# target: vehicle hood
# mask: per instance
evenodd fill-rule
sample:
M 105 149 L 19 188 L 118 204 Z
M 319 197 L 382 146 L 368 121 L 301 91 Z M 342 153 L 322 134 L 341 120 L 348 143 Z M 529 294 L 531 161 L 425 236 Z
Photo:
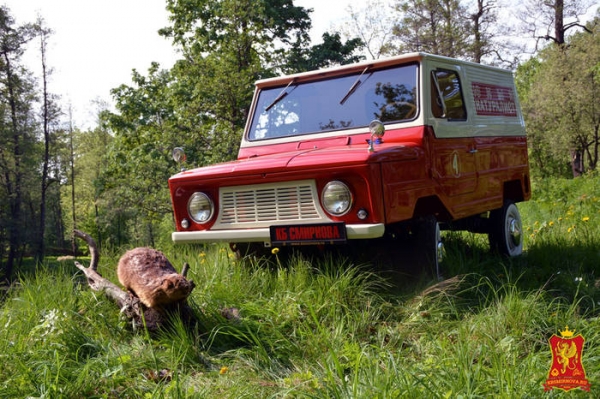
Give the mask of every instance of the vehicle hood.
M 369 152 L 365 146 L 347 146 L 311 149 L 259 156 L 202 167 L 181 172 L 171 177 L 171 181 L 194 179 L 216 179 L 225 177 L 266 175 L 297 170 L 306 171 L 312 169 L 322 170 L 329 168 L 337 168 L 345 166 L 370 164 L 378 162 L 384 162 L 388 159 L 401 160 L 416 159 L 423 150 L 412 143 L 402 145 L 394 144 L 383 144 L 376 146 L 375 151 Z

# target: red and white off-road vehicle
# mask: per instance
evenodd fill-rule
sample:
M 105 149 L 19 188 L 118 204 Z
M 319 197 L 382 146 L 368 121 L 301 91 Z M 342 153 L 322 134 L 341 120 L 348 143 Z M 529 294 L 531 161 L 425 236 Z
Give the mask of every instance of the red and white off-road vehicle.
M 505 70 L 423 53 L 413 53 L 402 56 L 258 81 L 237 160 L 182 172 L 170 177 L 169 183 L 177 229 L 171 236 L 175 243 L 227 242 L 242 253 L 248 249 L 295 246 L 320 250 L 332 245 L 351 248 L 394 248 L 408 246 L 424 266 L 437 270 L 443 247 L 439 227 L 489 234 L 491 247 L 512 257 L 522 252 L 521 218 L 515 204 L 531 197 L 526 136 L 512 74 Z

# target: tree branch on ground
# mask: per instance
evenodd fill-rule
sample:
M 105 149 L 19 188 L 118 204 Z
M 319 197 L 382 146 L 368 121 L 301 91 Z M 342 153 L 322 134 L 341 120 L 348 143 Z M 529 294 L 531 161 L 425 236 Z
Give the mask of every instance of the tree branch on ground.
M 92 290 L 102 292 L 118 306 L 122 315 L 130 321 L 134 330 L 145 326 L 150 332 L 156 332 L 168 322 L 169 318 L 175 315 L 179 315 L 186 325 L 191 325 L 195 320 L 192 310 L 185 302 L 178 302 L 151 308 L 146 307 L 139 299 L 131 293 L 126 291 L 100 275 L 97 270 L 99 259 L 99 255 L 96 244 L 92 237 L 85 233 L 78 230 L 74 230 L 74 235 L 79 238 L 85 240 L 89 247 L 91 256 L 89 268 L 76 261 L 74 262 L 76 267 L 83 272 L 87 279 L 88 284 Z M 185 277 L 190 267 L 186 264 L 184 266 L 181 274 Z

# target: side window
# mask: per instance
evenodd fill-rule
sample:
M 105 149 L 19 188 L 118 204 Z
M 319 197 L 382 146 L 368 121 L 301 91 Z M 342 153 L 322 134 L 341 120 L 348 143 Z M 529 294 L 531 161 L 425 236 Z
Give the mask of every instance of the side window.
M 431 106 L 434 117 L 439 118 L 445 118 L 449 120 L 466 120 L 467 116 L 465 105 L 463 99 L 462 89 L 459 77 L 456 71 L 438 69 L 431 72 Z

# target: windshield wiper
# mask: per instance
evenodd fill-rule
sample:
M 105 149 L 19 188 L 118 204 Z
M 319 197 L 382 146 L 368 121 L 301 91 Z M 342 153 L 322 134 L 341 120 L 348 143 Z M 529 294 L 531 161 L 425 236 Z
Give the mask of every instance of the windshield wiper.
M 370 68 L 370 66 L 367 66 L 359 76 L 357 79 L 353 84 L 348 91 L 340 101 L 340 105 L 343 105 L 347 100 L 356 90 L 362 83 L 360 79 Z
M 292 79 L 288 84 L 269 105 L 265 108 L 265 112 L 268 111 L 279 102 L 288 95 L 287 89 L 294 83 L 295 83 L 296 79 Z

